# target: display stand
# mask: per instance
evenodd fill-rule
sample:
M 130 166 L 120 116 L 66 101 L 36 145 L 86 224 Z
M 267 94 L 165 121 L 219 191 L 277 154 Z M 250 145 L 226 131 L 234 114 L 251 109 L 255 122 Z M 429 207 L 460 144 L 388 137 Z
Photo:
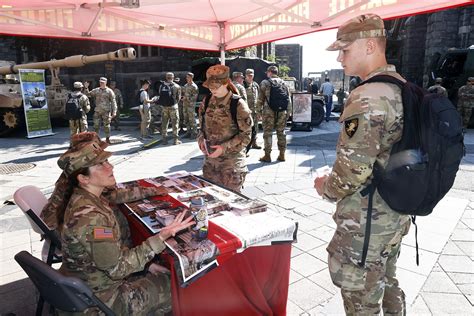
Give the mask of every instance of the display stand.
M 312 117 L 312 93 L 302 92 L 296 92 L 292 94 L 292 99 L 293 109 L 291 131 L 312 131 L 311 119 Z

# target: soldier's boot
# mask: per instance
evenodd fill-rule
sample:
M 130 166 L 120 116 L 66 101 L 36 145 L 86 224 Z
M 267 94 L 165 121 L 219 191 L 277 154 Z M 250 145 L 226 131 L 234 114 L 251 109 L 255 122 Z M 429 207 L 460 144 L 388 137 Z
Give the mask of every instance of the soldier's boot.
M 106 137 L 106 143 L 111 144 L 110 137 Z
M 265 152 L 264 156 L 262 156 L 259 160 L 259 161 L 264 162 L 269 162 L 267 163 L 271 162 L 271 159 L 270 152 Z
M 178 145 L 182 143 L 178 138 L 175 138 L 174 141 L 174 145 Z
M 283 161 L 287 160 L 285 158 L 285 150 L 281 150 L 277 159 L 279 161 Z
M 257 144 L 256 139 L 254 139 L 251 145 L 251 148 L 254 149 L 262 149 L 262 147 Z

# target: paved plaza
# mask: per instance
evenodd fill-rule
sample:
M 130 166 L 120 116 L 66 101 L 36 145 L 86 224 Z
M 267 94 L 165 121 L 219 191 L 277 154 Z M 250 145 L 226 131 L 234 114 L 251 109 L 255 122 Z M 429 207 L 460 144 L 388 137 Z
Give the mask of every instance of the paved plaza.
M 336 121 L 330 121 L 309 132 L 288 132 L 287 162 L 260 163 L 258 159 L 262 154 L 263 150 L 251 150 L 248 164 L 250 171 L 245 183 L 244 194 L 266 201 L 272 209 L 299 222 L 298 241 L 293 245 L 287 315 L 344 315 L 343 305 L 338 289 L 331 283 L 327 266 L 327 254 L 325 249 L 332 236 L 335 226 L 331 216 L 335 209 L 335 204 L 322 200 L 312 187 L 316 169 L 325 165 L 331 166 L 335 159 L 335 147 L 340 126 Z M 408 315 L 474 315 L 474 287 L 474 130 L 469 130 L 466 135 L 467 154 L 464 159 L 454 187 L 435 209 L 432 215 L 417 219 L 420 265 L 415 264 L 415 249 L 414 226 L 404 240 L 398 266 L 398 277 L 407 297 Z M 35 185 L 47 194 L 51 193 L 54 183 L 61 171 L 56 163 L 58 156 L 68 148 L 69 128 L 54 128 L 55 135 L 34 139 L 26 139 L 22 134 L 0 139 L 0 201 L 11 201 L 14 190 L 25 185 Z M 42 245 L 38 234 L 31 230 L 24 214 L 14 205 L 3 204 L 0 209 L 0 315 L 32 315 L 35 309 L 37 296 L 35 289 L 13 257 L 19 251 L 26 250 L 39 257 Z M 122 182 L 140 178 L 152 177 L 183 170 L 201 175 L 203 157 L 194 141 L 186 140 L 180 145 L 156 146 L 146 150 L 140 150 L 142 144 L 137 138 L 140 131 L 134 126 L 123 126 L 121 132 L 112 132 L 113 144 L 107 149 L 115 153 L 110 160 L 114 164 L 117 181 Z M 277 158 L 276 140 L 274 135 L 273 160 Z M 257 138 L 262 143 L 261 131 Z

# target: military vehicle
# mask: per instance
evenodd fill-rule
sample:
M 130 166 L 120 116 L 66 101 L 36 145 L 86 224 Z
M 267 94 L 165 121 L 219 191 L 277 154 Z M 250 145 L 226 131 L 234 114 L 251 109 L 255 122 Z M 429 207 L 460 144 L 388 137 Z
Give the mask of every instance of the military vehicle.
M 468 77 L 474 77 L 474 44 L 468 48 L 462 49 L 453 48 L 448 49 L 446 53 L 433 61 L 432 71 L 429 80 L 429 86 L 433 85 L 435 78 L 440 77 L 444 80 L 442 86 L 446 88 L 448 92 L 448 96 L 453 103 L 457 105 L 457 94 L 458 90 L 461 86 L 465 85 Z
M 46 87 L 46 95 L 42 95 L 39 91 L 24 91 L 26 103 L 31 107 L 40 108 L 44 106 L 47 100 L 48 107 L 51 118 L 64 118 L 65 106 L 69 92 L 71 92 L 60 82 L 59 75 L 59 71 L 61 67 L 81 67 L 88 64 L 105 61 L 112 61 L 116 60 L 121 61 L 132 60 L 136 58 L 136 51 L 132 48 L 125 48 L 112 52 L 90 56 L 82 55 L 75 55 L 63 59 L 15 65 L 12 63 L 0 62 L 0 136 L 5 135 L 22 125 L 24 118 L 23 102 L 19 78 L 17 74 L 20 69 L 49 69 L 51 72 L 51 84 Z

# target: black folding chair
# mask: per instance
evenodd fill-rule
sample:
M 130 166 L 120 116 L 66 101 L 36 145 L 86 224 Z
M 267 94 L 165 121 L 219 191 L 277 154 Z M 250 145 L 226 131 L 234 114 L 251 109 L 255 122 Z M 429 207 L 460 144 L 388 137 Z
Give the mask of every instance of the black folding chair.
M 98 298 L 93 293 L 91 289 L 81 280 L 75 277 L 66 277 L 42 261 L 36 258 L 26 251 L 21 251 L 15 255 L 15 259 L 27 274 L 38 290 L 41 297 L 52 306 L 59 310 L 69 312 L 81 312 L 90 307 L 97 307 L 108 316 L 116 314 Z M 39 316 L 42 312 L 42 306 L 40 311 L 37 308 L 36 315 Z

